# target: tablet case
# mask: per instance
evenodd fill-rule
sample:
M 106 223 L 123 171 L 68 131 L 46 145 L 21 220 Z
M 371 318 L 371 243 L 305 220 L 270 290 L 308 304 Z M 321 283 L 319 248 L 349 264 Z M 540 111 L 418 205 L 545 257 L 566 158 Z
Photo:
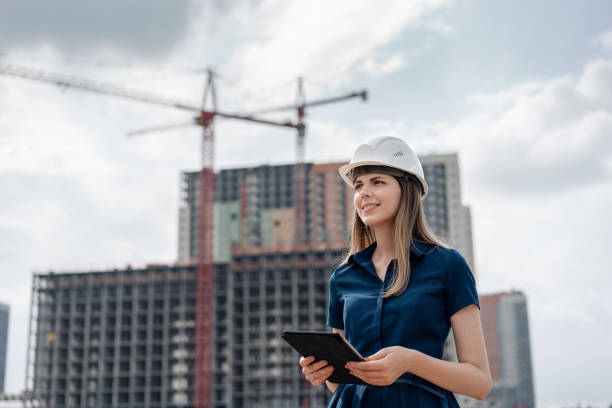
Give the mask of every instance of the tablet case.
M 363 361 L 363 359 L 359 354 L 339 333 L 318 331 L 299 331 L 283 330 L 281 336 L 287 342 L 304 357 L 314 356 L 317 361 L 324 360 L 334 367 L 334 371 L 328 380 L 333 383 L 356 384 L 367 384 L 360 379 L 350 374 L 348 370 L 344 367 L 347 361 Z

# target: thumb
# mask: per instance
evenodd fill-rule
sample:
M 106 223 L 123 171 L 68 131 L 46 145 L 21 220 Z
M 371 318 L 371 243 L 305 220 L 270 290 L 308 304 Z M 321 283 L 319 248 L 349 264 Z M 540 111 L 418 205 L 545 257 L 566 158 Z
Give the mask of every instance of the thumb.
M 367 361 L 372 361 L 379 360 L 383 358 L 388 354 L 388 351 L 385 347 L 374 354 L 364 359 Z

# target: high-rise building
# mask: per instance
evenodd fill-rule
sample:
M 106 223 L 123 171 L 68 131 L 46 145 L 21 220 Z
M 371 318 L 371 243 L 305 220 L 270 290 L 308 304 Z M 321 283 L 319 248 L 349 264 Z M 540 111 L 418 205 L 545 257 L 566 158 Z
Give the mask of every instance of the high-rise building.
M 457 154 L 437 154 L 433 155 L 425 155 L 420 157 L 425 175 L 429 188 L 429 193 L 423 203 L 424 211 L 429 224 L 435 233 L 445 238 L 447 242 L 461 253 L 470 267 L 476 281 L 478 281 L 474 260 L 472 237 L 471 214 L 469 207 L 463 204 L 462 200 L 459 167 Z M 456 347 L 453 334 L 451 330 L 445 342 L 443 359 L 457 362 Z
M 35 274 L 33 279 L 31 347 L 29 351 L 28 386 L 42 406 L 65 407 L 134 407 L 173 408 L 194 406 L 196 286 L 197 267 L 193 264 L 177 265 L 152 265 L 145 268 L 127 268 L 122 270 Z M 313 388 L 304 378 L 298 365 L 299 355 L 280 338 L 281 329 L 301 329 L 324 330 L 328 299 L 327 284 L 332 268 L 347 249 L 321 245 L 290 252 L 261 250 L 253 247 L 234 252 L 229 263 L 215 265 L 213 311 L 213 354 L 211 406 L 216 408 L 326 406 L 331 394 L 323 387 Z
M 33 390 L 35 399 L 44 407 L 166 407 L 185 406 L 193 401 L 196 294 L 196 266 L 166 266 L 160 265 L 145 268 L 75 273 L 59 273 L 33 274 L 30 347 L 28 351 L 27 388 Z
M 6 362 L 8 339 L 9 324 L 10 306 L 6 304 L 0 303 L 0 394 L 4 393 L 5 382 L 6 366 Z
M 489 407 L 494 406 L 500 408 L 535 408 L 535 401 L 528 320 L 527 301 L 526 296 L 520 292 L 515 291 L 480 296 L 481 310 L 481 318 L 493 384 L 492 390 L 484 401 L 463 398 L 462 407 Z
M 215 262 L 228 262 L 232 247 L 292 247 L 295 243 L 294 165 L 263 165 L 257 167 L 220 170 L 216 175 L 215 190 L 214 256 Z M 444 238 L 462 253 L 474 273 L 471 219 L 469 207 L 462 204 L 457 154 L 429 155 L 420 157 L 429 187 L 429 195 L 423 202 L 425 214 L 433 231 Z M 352 193 L 339 176 L 337 170 L 343 163 L 308 164 L 306 166 L 306 236 L 310 243 L 347 243 L 349 238 L 347 229 L 354 212 Z M 181 178 L 181 204 L 179 209 L 178 260 L 183 262 L 197 259 L 197 229 L 200 189 L 199 172 L 183 172 Z
M 452 247 L 457 249 L 465 258 L 476 279 L 472 233 L 471 212 L 469 207 L 463 204 L 462 198 L 459 166 L 457 153 L 447 154 L 424 155 L 420 157 L 423 166 L 425 177 L 430 189 L 430 193 L 423 203 L 426 217 L 434 232 L 444 237 Z

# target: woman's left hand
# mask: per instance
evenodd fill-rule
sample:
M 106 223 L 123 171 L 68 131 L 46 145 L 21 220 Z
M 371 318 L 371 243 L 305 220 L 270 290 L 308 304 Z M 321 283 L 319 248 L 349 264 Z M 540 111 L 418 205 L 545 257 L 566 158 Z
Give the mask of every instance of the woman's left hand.
M 393 383 L 403 374 L 408 370 L 409 362 L 414 350 L 398 346 L 391 346 L 380 350 L 372 356 L 366 358 L 364 362 L 349 362 L 345 367 L 349 369 L 350 373 L 355 376 L 372 385 L 385 386 Z

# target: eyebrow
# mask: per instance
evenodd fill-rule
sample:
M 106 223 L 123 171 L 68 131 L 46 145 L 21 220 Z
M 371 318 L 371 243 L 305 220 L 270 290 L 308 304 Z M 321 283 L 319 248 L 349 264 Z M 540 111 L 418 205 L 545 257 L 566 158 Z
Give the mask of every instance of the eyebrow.
M 372 177 L 368 180 L 371 182 L 375 180 L 381 178 L 379 179 L 384 179 L 384 175 L 377 175 Z M 363 182 L 360 180 L 356 180 L 358 181 L 355 181 L 354 185 L 356 185 Z

